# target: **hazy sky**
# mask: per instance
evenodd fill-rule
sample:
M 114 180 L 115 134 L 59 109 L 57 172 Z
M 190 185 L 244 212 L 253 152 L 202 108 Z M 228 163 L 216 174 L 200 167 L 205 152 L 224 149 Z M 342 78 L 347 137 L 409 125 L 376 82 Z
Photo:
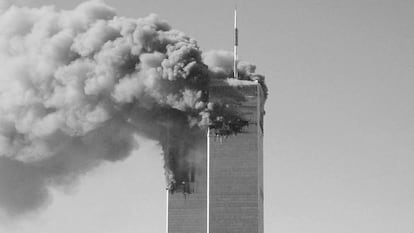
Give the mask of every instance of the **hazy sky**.
M 414 231 L 414 91 L 414 1 L 337 0 L 281 1 L 272 0 L 244 1 L 238 1 L 240 58 L 258 64 L 258 72 L 266 75 L 270 93 L 266 107 L 265 130 L 265 231 L 279 233 L 409 233 Z M 154 142 L 148 142 L 124 162 L 105 165 L 92 172 L 72 188 L 54 191 L 54 198 L 49 208 L 23 221 L 0 221 L 0 233 L 100 233 L 165 232 L 165 189 L 160 152 Z M 145 0 L 107 0 L 106 2 L 118 9 L 118 14 L 133 17 L 141 17 L 153 12 L 168 20 L 172 26 L 197 39 L 202 49 L 232 49 L 232 12 L 235 1 Z M 20 5 L 39 6 L 53 3 L 59 8 L 71 9 L 81 0 L 19 0 Z

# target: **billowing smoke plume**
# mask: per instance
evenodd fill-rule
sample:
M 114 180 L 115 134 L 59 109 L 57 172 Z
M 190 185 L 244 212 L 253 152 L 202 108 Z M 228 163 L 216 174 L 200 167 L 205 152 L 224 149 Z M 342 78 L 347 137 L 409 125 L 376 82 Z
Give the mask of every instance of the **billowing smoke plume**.
M 70 11 L 58 11 L 49 6 L 36 9 L 12 6 L 3 12 L 0 19 L 0 208 L 12 215 L 18 215 L 41 207 L 49 200 L 48 187 L 52 185 L 66 185 L 104 161 L 118 161 L 126 157 L 137 144 L 133 134 L 140 134 L 158 141 L 162 147 L 165 159 L 166 175 L 169 180 L 179 179 L 181 169 L 185 168 L 184 160 L 197 144 L 202 135 L 202 128 L 208 125 L 211 108 L 207 97 L 209 82 L 212 78 L 224 79 L 232 73 L 227 64 L 232 58 L 223 52 L 206 53 L 204 59 L 196 42 L 154 15 L 139 19 L 134 19 L 116 16 L 114 9 L 100 2 L 91 1 L 82 4 Z M 254 66 L 240 63 L 241 76 L 245 79 L 256 79 L 263 83 L 263 77 L 254 75 Z
M 238 62 L 237 67 L 239 76 L 238 80 L 233 79 L 228 77 L 233 77 L 233 53 L 229 51 L 219 50 L 214 50 L 203 53 L 203 61 L 209 68 L 209 75 L 211 79 L 215 79 L 224 80 L 230 85 L 234 85 L 235 86 L 239 85 L 243 85 L 244 81 L 256 81 L 260 83 L 264 93 L 266 99 L 268 95 L 268 89 L 265 83 L 265 78 L 263 75 L 255 73 L 256 69 L 256 66 L 250 63 L 243 61 Z

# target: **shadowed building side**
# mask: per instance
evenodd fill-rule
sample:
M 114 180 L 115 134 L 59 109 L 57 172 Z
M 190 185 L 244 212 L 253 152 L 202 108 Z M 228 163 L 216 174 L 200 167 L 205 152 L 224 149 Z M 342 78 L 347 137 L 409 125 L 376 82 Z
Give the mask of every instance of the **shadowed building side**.
M 190 153 L 195 157 L 191 158 L 191 168 L 188 172 L 189 179 L 186 180 L 185 183 L 177 184 L 174 191 L 168 191 L 168 200 L 167 233 L 206 233 L 207 225 L 207 165 L 207 140 L 205 135 L 196 147 L 195 153 Z

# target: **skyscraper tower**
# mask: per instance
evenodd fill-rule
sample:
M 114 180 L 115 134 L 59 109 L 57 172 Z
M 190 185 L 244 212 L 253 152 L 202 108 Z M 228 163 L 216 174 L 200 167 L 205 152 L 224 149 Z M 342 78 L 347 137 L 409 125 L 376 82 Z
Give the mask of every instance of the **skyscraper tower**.
M 246 99 L 237 106 L 237 110 L 248 120 L 249 124 L 241 132 L 236 135 L 231 135 L 223 139 L 217 138 L 214 132 L 210 132 L 208 139 L 208 193 L 208 233 L 263 233 L 263 133 L 262 129 L 263 121 L 263 104 L 264 98 L 261 86 L 255 82 L 250 84 L 238 87 L 238 91 L 241 92 Z M 230 91 L 228 86 L 216 86 L 210 91 L 212 98 L 221 98 L 221 93 Z
M 206 140 L 200 143 L 199 160 L 195 167 L 195 174 L 194 181 L 190 182 L 191 192 L 168 192 L 168 233 L 263 233 L 263 107 L 264 97 L 261 85 L 256 82 L 246 82 L 243 86 L 239 86 L 236 91 L 245 99 L 233 102 L 234 106 L 249 123 L 236 135 L 222 135 L 219 129 L 210 129 L 206 135 Z M 210 100 L 215 101 L 220 101 L 224 98 L 223 93 L 235 91 L 234 87 L 226 85 L 213 85 L 210 90 Z
M 212 82 L 209 91 L 209 98 L 211 102 L 218 103 L 237 112 L 242 119 L 231 120 L 227 119 L 223 120 L 218 116 L 216 122 L 208 131 L 204 132 L 196 151 L 192 154 L 193 158 L 189 158 L 191 164 L 185 179 L 181 178 L 177 184 L 167 192 L 167 233 L 263 233 L 263 136 L 264 92 L 260 83 L 255 81 L 240 80 L 237 88 L 223 81 Z M 239 79 L 239 74 L 237 70 L 238 57 L 237 50 L 238 44 L 237 9 L 234 11 L 234 50 L 233 79 Z

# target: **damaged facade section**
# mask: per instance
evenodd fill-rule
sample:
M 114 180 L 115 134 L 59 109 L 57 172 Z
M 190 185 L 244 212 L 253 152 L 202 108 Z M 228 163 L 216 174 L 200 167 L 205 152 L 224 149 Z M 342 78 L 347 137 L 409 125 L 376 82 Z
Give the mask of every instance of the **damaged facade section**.
M 164 144 L 163 150 L 170 155 L 166 157 L 167 181 L 167 189 L 172 193 L 177 193 L 190 194 L 195 192 L 196 187 L 195 182 L 197 182 L 196 175 L 200 166 L 199 162 L 204 160 L 196 157 L 206 155 L 202 153 L 195 154 L 188 151 L 195 147 L 198 142 L 202 142 L 207 136 L 213 136 L 214 139 L 224 143 L 228 137 L 236 137 L 240 134 L 244 134 L 250 125 L 259 125 L 262 133 L 263 131 L 263 123 L 265 91 L 260 83 L 256 81 L 250 81 L 244 80 L 243 85 L 236 86 L 228 85 L 227 80 L 212 80 L 209 89 L 209 96 L 207 109 L 208 119 L 208 124 L 200 127 L 195 127 L 186 132 L 192 136 L 186 138 L 191 139 L 183 145 L 181 141 L 175 141 L 174 138 L 179 138 L 179 134 L 184 133 L 182 129 L 168 130 L 167 133 L 169 142 Z M 240 111 L 240 107 L 253 96 L 258 94 L 250 91 L 255 89 L 251 86 L 256 86 L 261 89 L 260 93 L 262 101 L 259 103 L 261 111 L 259 114 L 261 118 L 252 120 L 250 115 Z

